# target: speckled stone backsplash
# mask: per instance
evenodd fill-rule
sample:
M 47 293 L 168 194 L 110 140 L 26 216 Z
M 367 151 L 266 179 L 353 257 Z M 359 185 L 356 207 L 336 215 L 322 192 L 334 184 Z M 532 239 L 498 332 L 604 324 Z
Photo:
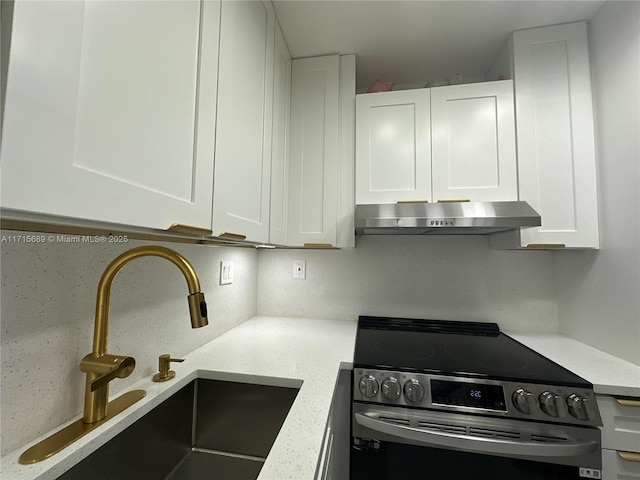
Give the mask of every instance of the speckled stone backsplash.
M 259 255 L 258 313 L 262 315 L 354 320 L 361 314 L 388 316 L 497 322 L 503 329 L 544 332 L 558 332 L 558 315 L 556 294 L 555 253 L 547 251 L 498 251 L 489 249 L 487 237 L 481 236 L 357 236 L 355 249 L 337 251 L 325 250 L 276 250 Z M 293 259 L 306 259 L 306 280 L 292 279 Z
M 29 232 L 1 231 L 4 240 L 1 246 L 1 406 L 1 444 L 4 455 L 82 413 L 84 393 L 84 376 L 79 369 L 80 359 L 92 350 L 95 303 L 98 282 L 105 268 L 114 258 L 128 249 L 153 242 L 132 240 L 121 243 L 77 242 L 68 235 L 47 235 L 43 242 L 29 243 L 8 237 L 33 234 Z M 199 276 L 209 309 L 209 326 L 195 330 L 191 328 L 187 300 L 188 289 L 183 274 L 168 261 L 155 257 L 140 257 L 124 267 L 113 284 L 107 351 L 114 354 L 134 356 L 138 365 L 130 377 L 111 381 L 111 394 L 127 389 L 138 380 L 155 373 L 160 353 L 180 357 L 255 315 L 257 290 L 257 252 L 251 249 L 159 243 L 180 252 L 191 262 Z M 234 279 L 231 285 L 219 286 L 219 269 L 221 260 L 234 261 Z

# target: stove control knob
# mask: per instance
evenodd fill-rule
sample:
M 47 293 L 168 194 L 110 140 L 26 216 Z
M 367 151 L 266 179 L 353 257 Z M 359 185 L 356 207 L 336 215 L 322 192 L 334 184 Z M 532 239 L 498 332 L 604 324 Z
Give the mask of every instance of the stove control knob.
M 554 417 L 558 417 L 559 413 L 558 411 L 558 407 L 556 403 L 556 396 L 550 392 L 546 391 L 539 396 L 540 407 L 544 413 L 550 416 Z
M 408 400 L 413 403 L 417 403 L 421 402 L 424 397 L 424 388 L 420 382 L 417 379 L 413 378 L 405 383 L 404 388 L 404 394 L 407 399 Z
M 359 384 L 359 389 L 361 393 L 364 397 L 372 398 L 376 396 L 379 389 L 379 385 L 377 379 L 372 375 L 366 375 L 361 378 Z
M 513 403 L 516 409 L 522 413 L 529 415 L 531 414 L 531 407 L 532 393 L 522 388 L 520 388 L 514 392 L 512 398 Z
M 569 413 L 574 417 L 580 420 L 588 420 L 588 416 L 585 403 L 581 397 L 576 394 L 571 394 L 566 401 L 568 408 Z
M 400 397 L 401 391 L 401 387 L 399 381 L 394 377 L 388 377 L 383 380 L 381 387 L 383 396 L 389 400 L 396 400 Z

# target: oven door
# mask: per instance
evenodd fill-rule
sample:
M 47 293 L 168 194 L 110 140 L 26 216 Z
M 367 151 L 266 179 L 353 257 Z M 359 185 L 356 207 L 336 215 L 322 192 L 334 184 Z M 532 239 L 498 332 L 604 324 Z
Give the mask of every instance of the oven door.
M 596 428 L 585 428 L 478 416 L 460 413 L 448 413 L 393 407 L 383 407 L 353 402 L 351 469 L 351 480 L 369 479 L 392 480 L 431 480 L 488 479 L 565 480 L 587 478 L 600 478 L 601 458 L 600 430 Z

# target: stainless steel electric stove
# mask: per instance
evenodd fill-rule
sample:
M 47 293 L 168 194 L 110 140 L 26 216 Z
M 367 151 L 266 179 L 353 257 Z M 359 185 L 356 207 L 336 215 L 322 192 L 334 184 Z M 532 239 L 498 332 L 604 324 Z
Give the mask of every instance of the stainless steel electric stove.
M 600 418 L 592 386 L 589 382 L 502 333 L 495 323 L 360 316 L 357 332 L 354 361 L 352 416 L 352 479 L 369 478 L 410 480 L 480 478 L 558 479 L 599 478 L 601 465 Z

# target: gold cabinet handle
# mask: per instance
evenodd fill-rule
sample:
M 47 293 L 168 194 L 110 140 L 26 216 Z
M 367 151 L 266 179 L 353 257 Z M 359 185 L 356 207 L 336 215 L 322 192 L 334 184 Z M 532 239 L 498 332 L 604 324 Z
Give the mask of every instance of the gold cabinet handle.
M 621 451 L 617 451 L 618 456 L 624 460 L 627 461 L 640 463 L 640 453 L 635 452 Z
M 326 249 L 331 249 L 335 248 L 332 244 L 326 243 L 304 243 L 304 248 Z
M 620 405 L 630 407 L 640 407 L 640 399 L 633 398 L 627 397 L 614 397 L 615 401 Z
M 533 249 L 561 249 L 566 247 L 566 245 L 561 243 L 529 243 L 531 244 L 527 244 L 526 248 Z
M 166 230 L 168 231 L 178 233 L 194 235 L 208 236 L 212 234 L 212 230 L 205 228 L 194 226 L 174 223 Z
M 241 241 L 247 239 L 246 235 L 228 232 L 224 232 L 217 236 L 221 238 L 232 240 Z

